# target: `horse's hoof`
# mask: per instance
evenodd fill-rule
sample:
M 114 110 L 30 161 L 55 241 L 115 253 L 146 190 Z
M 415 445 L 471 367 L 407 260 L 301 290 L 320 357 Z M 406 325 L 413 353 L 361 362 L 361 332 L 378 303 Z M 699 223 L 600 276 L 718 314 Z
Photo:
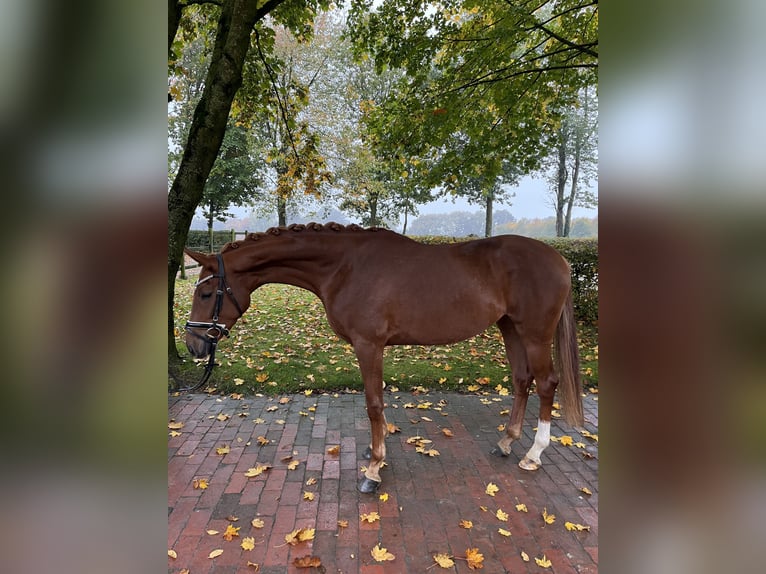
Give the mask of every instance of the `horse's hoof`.
M 519 461 L 518 465 L 521 469 L 529 471 L 535 471 L 539 469 L 541 465 L 525 456 L 521 461 Z
M 501 449 L 497 446 L 495 446 L 489 451 L 489 455 L 490 454 L 497 457 L 502 457 L 504 458 L 509 456 L 509 453 L 506 453 Z
M 368 446 L 362 454 L 362 458 L 366 460 L 370 460 L 372 456 L 372 450 L 370 446 Z
M 372 494 L 376 492 L 380 485 L 380 482 L 370 479 L 365 476 L 359 483 L 358 490 L 362 493 L 368 494 Z

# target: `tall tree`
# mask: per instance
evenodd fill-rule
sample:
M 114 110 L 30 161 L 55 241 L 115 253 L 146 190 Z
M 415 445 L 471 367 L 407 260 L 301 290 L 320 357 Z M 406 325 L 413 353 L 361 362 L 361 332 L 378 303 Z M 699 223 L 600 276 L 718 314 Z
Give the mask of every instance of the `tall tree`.
M 221 8 L 218 18 L 214 46 L 202 94 L 196 108 L 177 173 L 168 195 L 168 355 L 171 363 L 177 359 L 173 321 L 173 305 L 176 274 L 181 263 L 183 248 L 194 213 L 202 198 L 205 184 L 222 142 L 233 100 L 242 83 L 242 72 L 255 26 L 265 26 L 263 19 L 270 14 L 274 22 L 284 24 L 290 29 L 302 33 L 310 32 L 310 23 L 318 8 L 327 6 L 329 0 L 220 0 Z M 186 3 L 179 1 L 169 14 L 168 26 L 169 52 L 183 16 L 175 18 L 178 6 L 184 7 Z
M 260 172 L 262 165 L 261 158 L 253 155 L 249 135 L 245 128 L 230 122 L 225 134 L 220 151 L 206 182 L 200 206 L 208 225 L 210 251 L 213 251 L 213 229 L 214 221 L 224 221 L 233 215 L 229 211 L 230 206 L 241 206 L 253 201 L 258 188 L 261 183 Z
M 556 217 L 556 232 L 559 237 L 570 237 L 573 207 L 593 207 L 597 201 L 590 185 L 596 179 L 597 151 L 597 100 L 595 96 L 595 86 L 585 86 L 579 92 L 578 100 L 570 107 L 564 111 L 562 119 L 552 136 L 553 144 L 553 152 L 544 164 L 551 191 L 551 201 Z
M 245 87 L 236 100 L 239 120 L 247 125 L 261 139 L 266 150 L 266 160 L 273 172 L 271 189 L 263 196 L 268 205 L 275 206 L 279 225 L 287 225 L 288 203 L 299 204 L 302 197 L 320 199 L 323 184 L 329 182 L 331 178 L 319 146 L 319 136 L 306 113 L 312 87 L 321 72 L 321 63 L 309 62 L 306 56 L 310 35 L 305 33 L 295 35 L 284 27 L 256 31 L 255 48 L 246 65 Z M 264 97 L 264 89 L 268 95 Z
M 597 1 L 588 0 L 552 0 L 534 4 L 521 0 L 452 0 L 435 7 L 430 1 L 395 0 L 352 0 L 350 24 L 358 55 L 371 54 L 379 71 L 394 66 L 407 72 L 396 94 L 378 107 L 378 114 L 370 123 L 370 130 L 379 136 L 381 146 L 396 155 L 421 159 L 423 182 L 457 192 L 458 175 L 478 168 L 487 181 L 499 175 L 502 161 L 508 161 L 524 174 L 538 169 L 548 150 L 541 145 L 560 120 L 560 110 L 551 103 L 573 98 L 586 72 L 594 74 L 597 66 Z M 458 134 L 468 142 L 460 154 L 450 153 L 448 143 Z

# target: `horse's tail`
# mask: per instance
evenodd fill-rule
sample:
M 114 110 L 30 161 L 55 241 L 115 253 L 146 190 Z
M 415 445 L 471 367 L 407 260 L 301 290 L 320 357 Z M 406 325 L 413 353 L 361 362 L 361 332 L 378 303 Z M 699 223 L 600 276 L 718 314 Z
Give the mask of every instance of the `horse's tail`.
M 555 343 L 555 350 L 556 364 L 559 375 L 559 388 L 565 421 L 570 425 L 576 427 L 582 427 L 584 423 L 584 417 L 581 393 L 582 389 L 580 377 L 580 366 L 576 327 L 574 316 L 572 291 L 570 290 L 557 327 Z

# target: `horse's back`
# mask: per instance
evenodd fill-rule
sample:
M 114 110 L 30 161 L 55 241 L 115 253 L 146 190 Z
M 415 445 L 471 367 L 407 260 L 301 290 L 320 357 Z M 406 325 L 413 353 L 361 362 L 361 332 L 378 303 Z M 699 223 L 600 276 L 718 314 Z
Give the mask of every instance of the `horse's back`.
M 353 322 L 354 328 L 368 328 L 390 344 L 439 344 L 459 341 L 479 333 L 506 315 L 527 319 L 530 306 L 552 307 L 560 304 L 562 295 L 568 288 L 568 266 L 556 251 L 542 242 L 519 236 L 501 236 L 452 244 L 426 245 L 392 233 L 382 233 L 349 249 L 346 254 L 348 272 L 329 301 L 328 313 L 340 332 L 348 329 L 341 325 Z

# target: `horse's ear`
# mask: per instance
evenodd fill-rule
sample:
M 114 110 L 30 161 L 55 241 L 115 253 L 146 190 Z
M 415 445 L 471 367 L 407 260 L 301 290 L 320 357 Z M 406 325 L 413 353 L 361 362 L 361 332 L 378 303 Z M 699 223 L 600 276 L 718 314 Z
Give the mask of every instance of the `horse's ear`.
M 191 250 L 187 248 L 184 248 L 184 253 L 200 264 L 203 265 L 210 262 L 213 258 L 213 256 L 209 255 L 199 252 Z

